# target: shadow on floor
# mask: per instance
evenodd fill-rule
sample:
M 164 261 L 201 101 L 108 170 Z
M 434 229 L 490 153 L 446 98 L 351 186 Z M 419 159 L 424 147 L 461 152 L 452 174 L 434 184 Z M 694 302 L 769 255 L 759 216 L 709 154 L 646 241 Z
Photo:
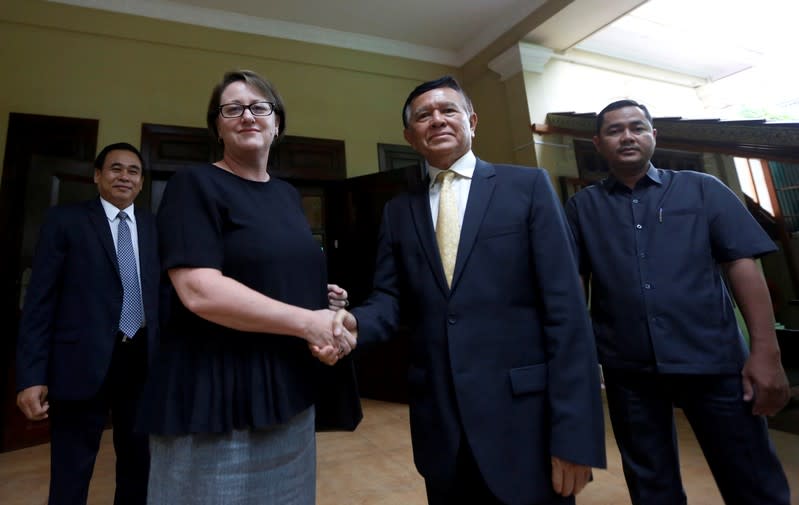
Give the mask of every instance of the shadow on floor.
M 794 434 L 799 435 L 799 397 L 794 395 L 788 405 L 778 414 L 768 419 L 768 425 L 771 429 L 783 431 Z

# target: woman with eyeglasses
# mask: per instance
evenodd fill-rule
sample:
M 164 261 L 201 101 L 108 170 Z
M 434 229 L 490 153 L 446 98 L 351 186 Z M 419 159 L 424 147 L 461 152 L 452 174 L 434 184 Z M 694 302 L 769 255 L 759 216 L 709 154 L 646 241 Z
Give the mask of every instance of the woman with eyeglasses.
M 306 221 L 298 193 L 289 183 L 270 177 L 267 167 L 271 148 L 286 128 L 286 111 L 273 85 L 252 71 L 229 71 L 212 91 L 207 114 L 208 129 L 224 148 L 222 160 L 174 174 L 166 189 L 157 215 L 163 273 L 161 347 L 146 388 L 139 425 L 150 434 L 151 465 L 148 498 L 151 505 L 202 504 L 268 504 L 311 505 L 315 502 L 315 404 L 322 365 L 312 357 L 309 347 L 321 348 L 325 363 L 332 364 L 355 348 L 355 337 L 345 331 L 335 336 L 332 329 L 334 312 L 326 307 L 342 306 L 342 297 L 332 292 L 329 302 L 325 258 Z M 352 414 L 355 424 L 361 418 L 357 399 Z

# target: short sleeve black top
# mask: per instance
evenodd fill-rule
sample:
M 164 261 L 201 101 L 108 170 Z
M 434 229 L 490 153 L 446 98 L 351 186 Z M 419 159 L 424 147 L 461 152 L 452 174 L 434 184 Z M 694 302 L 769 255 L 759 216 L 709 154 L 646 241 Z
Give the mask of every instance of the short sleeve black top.
M 600 360 L 606 367 L 675 373 L 716 374 L 739 373 L 748 352 L 740 332 L 720 265 L 740 258 L 757 257 L 775 250 L 776 246 L 734 193 L 715 177 L 699 172 L 662 170 L 652 166 L 632 190 L 612 177 L 579 192 L 567 202 L 566 211 L 576 242 L 581 275 L 591 278 L 591 309 Z
M 161 345 L 150 374 L 143 401 L 144 430 L 157 434 L 220 433 L 235 429 L 260 428 L 285 422 L 314 402 L 314 363 L 305 341 L 291 336 L 240 332 L 205 320 L 187 310 L 177 296 L 166 274 L 169 269 L 185 267 L 213 268 L 255 290 L 282 302 L 310 309 L 327 307 L 325 259 L 321 248 L 311 234 L 297 191 L 287 183 L 273 178 L 266 182 L 249 181 L 209 164 L 175 174 L 167 184 L 158 215 L 158 224 L 162 271 L 161 316 Z

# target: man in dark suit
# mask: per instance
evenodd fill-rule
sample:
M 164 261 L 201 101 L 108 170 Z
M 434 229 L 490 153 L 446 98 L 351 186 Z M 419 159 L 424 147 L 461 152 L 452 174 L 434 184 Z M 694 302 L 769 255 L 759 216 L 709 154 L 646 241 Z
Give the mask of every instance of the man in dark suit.
M 40 232 L 20 325 L 17 358 L 18 406 L 30 421 L 50 418 L 51 440 L 51 474 L 49 504 L 85 504 L 100 440 L 110 411 L 113 425 L 113 440 L 117 458 L 115 504 L 144 504 L 146 500 L 149 460 L 146 435 L 133 433 L 134 418 L 147 367 L 148 353 L 154 351 L 157 325 L 158 262 L 154 219 L 150 212 L 132 206 L 142 187 L 143 165 L 138 149 L 127 143 L 116 143 L 103 148 L 95 161 L 94 178 L 100 197 L 86 202 L 52 208 Z
M 478 120 L 470 101 L 453 77 L 446 77 L 422 84 L 410 93 L 403 109 L 404 135 L 411 146 L 425 157 L 429 177 L 424 185 L 390 201 L 385 207 L 379 238 L 373 294 L 352 314 L 338 313 L 346 328 L 358 331 L 360 344 L 390 338 L 398 328 L 400 307 L 411 328 L 409 383 L 411 429 L 415 464 L 425 479 L 429 504 L 469 503 L 526 505 L 571 503 L 590 477 L 590 467 L 605 466 L 604 433 L 596 353 L 566 221 L 545 170 L 487 163 L 474 157 L 470 147 Z

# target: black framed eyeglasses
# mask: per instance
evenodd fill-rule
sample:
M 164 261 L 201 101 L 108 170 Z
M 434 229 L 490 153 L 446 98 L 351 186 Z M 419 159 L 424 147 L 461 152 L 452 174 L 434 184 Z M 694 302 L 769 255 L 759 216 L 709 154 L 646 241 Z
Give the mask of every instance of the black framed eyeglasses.
M 247 108 L 253 116 L 268 116 L 272 114 L 274 110 L 274 104 L 267 101 L 261 101 L 247 105 L 236 103 L 223 104 L 219 106 L 219 113 L 225 118 L 236 118 L 241 117 Z

